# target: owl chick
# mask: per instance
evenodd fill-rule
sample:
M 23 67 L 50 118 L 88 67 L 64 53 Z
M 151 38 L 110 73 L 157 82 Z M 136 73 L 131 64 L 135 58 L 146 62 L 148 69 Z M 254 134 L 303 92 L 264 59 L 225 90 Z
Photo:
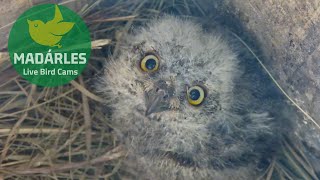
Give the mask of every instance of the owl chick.
M 121 44 L 119 53 L 108 60 L 98 90 L 103 93 L 112 121 L 113 127 L 127 148 L 129 153 L 125 167 L 132 168 L 136 175 L 131 179 L 256 179 L 263 167 L 264 161 L 268 161 L 277 142 L 277 122 L 263 107 L 268 106 L 269 102 L 261 101 L 259 105 L 256 95 L 259 90 L 251 91 L 247 88 L 259 86 L 259 82 L 251 82 L 254 78 L 247 76 L 236 54 L 217 32 L 205 32 L 200 25 L 188 20 L 170 16 L 165 16 L 154 20 L 126 36 Z

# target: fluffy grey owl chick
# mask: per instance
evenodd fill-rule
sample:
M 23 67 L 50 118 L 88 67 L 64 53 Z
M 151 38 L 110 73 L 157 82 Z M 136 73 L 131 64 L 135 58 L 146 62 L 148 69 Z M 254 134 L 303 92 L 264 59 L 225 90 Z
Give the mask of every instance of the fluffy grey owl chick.
M 271 143 L 275 143 L 273 136 L 276 136 L 273 119 L 264 111 L 260 111 L 255 108 L 263 104 L 253 105 L 255 101 L 254 93 L 245 89 L 253 85 L 243 80 L 242 68 L 236 55 L 218 33 L 203 32 L 201 26 L 191 21 L 168 16 L 154 20 L 127 36 L 122 44 L 118 55 L 108 60 L 99 90 L 105 95 L 114 127 L 129 151 L 127 163 L 128 168 L 133 168 L 137 176 L 132 179 L 254 179 L 259 173 L 258 165 L 262 160 Z

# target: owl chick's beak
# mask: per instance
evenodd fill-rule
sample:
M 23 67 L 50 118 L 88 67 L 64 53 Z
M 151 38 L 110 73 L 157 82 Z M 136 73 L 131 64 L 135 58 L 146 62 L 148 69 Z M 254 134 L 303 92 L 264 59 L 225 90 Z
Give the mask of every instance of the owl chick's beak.
M 153 113 L 160 112 L 164 111 L 169 109 L 169 103 L 170 95 L 167 90 L 166 88 L 161 89 L 157 88 L 157 89 L 146 93 L 146 108 L 147 106 L 146 112 L 146 116 L 147 116 Z

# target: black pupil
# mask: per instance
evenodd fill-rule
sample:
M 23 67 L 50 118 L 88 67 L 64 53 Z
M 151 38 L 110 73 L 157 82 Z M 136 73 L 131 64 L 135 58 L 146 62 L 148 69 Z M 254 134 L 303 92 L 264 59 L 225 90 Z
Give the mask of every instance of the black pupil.
M 145 64 L 147 69 L 150 70 L 154 69 L 156 66 L 156 60 L 152 59 L 148 59 L 146 62 L 146 64 Z
M 195 89 L 191 90 L 189 93 L 190 99 L 194 100 L 198 100 L 200 98 L 200 94 L 199 90 Z

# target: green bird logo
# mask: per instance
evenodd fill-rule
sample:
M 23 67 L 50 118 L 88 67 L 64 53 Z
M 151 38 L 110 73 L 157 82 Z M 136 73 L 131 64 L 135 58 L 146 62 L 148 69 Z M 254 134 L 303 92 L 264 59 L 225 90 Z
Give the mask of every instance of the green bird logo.
M 34 21 L 27 19 L 27 20 L 29 27 L 29 33 L 32 39 L 37 43 L 44 46 L 56 47 L 61 48 L 62 46 L 59 42 L 61 41 L 62 37 L 70 31 L 73 27 L 75 23 L 71 22 L 62 22 L 63 18 L 59 8 L 56 4 L 55 6 L 55 13 L 54 18 L 46 23 L 40 20 L 32 20 Z

